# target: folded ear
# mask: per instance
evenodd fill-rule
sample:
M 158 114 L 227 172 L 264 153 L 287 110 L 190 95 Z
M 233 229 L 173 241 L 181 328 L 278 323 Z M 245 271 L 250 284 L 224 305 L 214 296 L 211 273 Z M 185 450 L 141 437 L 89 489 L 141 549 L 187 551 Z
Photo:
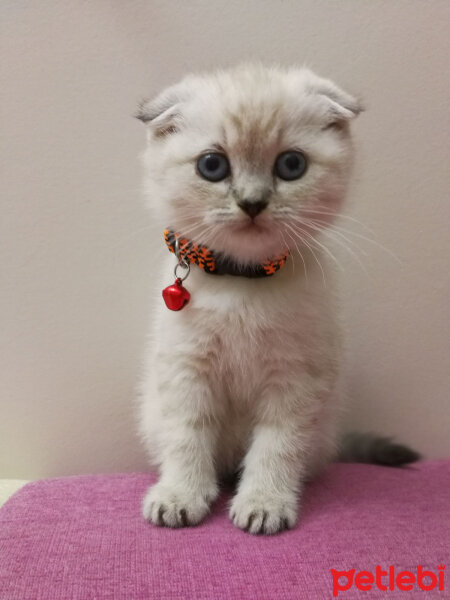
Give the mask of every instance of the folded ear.
M 356 117 L 364 110 L 360 101 L 342 90 L 336 86 L 331 87 L 333 88 L 328 88 L 318 91 L 319 95 L 323 96 L 326 100 L 328 102 L 330 115 L 335 118 L 347 121 Z
M 355 118 L 358 114 L 364 110 L 363 106 L 360 100 L 346 92 L 340 88 L 330 80 L 321 78 L 310 72 L 309 71 L 308 76 L 307 91 L 320 97 L 326 102 L 327 110 L 330 120 L 345 121 Z
M 149 125 L 151 129 L 157 137 L 165 136 L 178 130 L 181 123 L 181 107 L 186 95 L 180 86 L 176 85 L 165 90 L 154 99 L 142 101 L 139 105 L 135 116 L 144 123 Z

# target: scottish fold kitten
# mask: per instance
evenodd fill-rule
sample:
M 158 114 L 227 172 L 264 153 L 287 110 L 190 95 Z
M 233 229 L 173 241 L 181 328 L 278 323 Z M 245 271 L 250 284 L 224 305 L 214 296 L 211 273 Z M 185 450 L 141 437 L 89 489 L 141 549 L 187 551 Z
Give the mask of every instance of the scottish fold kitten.
M 190 76 L 140 107 L 138 116 L 147 126 L 148 145 L 144 155 L 147 200 L 157 227 L 166 233 L 167 248 L 160 268 L 160 290 L 173 282 L 173 270 L 178 260 L 177 281 L 167 293 L 170 311 L 161 298 L 154 308 L 153 334 L 146 358 L 140 397 L 140 433 L 161 476 L 143 500 L 143 515 L 155 524 L 176 527 L 196 524 L 203 520 L 219 492 L 219 481 L 228 474 L 240 472 L 237 490 L 229 509 L 234 525 L 249 532 L 272 534 L 295 525 L 305 482 L 316 474 L 337 454 L 337 419 L 341 399 L 340 386 L 341 338 L 335 307 L 335 277 L 327 248 L 321 240 L 321 231 L 332 224 L 342 207 L 353 160 L 350 124 L 363 109 L 358 99 L 306 69 L 265 68 L 259 65 L 247 65 L 209 75 Z M 353 439 L 352 459 L 401 464 L 416 459 L 414 452 L 386 441 Z

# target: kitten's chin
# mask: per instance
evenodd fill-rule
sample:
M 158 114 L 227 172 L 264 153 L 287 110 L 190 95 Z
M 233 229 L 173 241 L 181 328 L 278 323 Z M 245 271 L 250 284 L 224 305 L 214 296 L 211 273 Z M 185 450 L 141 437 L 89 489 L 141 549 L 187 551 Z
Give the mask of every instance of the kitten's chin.
M 186 224 L 181 222 L 173 223 L 171 228 L 178 232 L 181 236 L 185 236 L 196 244 L 206 246 L 211 252 L 224 255 L 240 264 L 260 264 L 267 260 L 285 253 L 287 246 L 280 233 L 274 224 L 258 218 L 254 220 L 247 219 L 231 223 L 217 224 L 213 231 L 208 230 L 208 226 L 202 227 L 197 227 L 197 231 L 193 231 L 194 235 L 189 235 L 188 231 L 194 229 L 190 223 Z M 201 229 L 205 229 L 202 235 Z
M 279 232 L 265 224 L 250 220 L 225 228 L 216 234 L 214 241 L 210 249 L 217 253 L 221 253 L 233 259 L 240 264 L 259 264 L 269 259 L 284 253 L 287 248 Z

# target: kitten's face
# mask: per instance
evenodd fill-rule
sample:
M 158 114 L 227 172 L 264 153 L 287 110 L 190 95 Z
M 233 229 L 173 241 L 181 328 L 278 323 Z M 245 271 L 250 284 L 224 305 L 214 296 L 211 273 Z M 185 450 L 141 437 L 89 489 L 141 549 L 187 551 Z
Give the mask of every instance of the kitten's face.
M 318 227 L 330 222 L 341 206 L 352 161 L 352 151 L 348 123 L 361 109 L 357 101 L 326 80 L 320 79 L 307 70 L 282 70 L 249 66 L 207 77 L 190 77 L 167 91 L 154 101 L 143 105 L 138 116 L 149 125 L 148 146 L 145 156 L 149 202 L 162 228 L 169 227 L 198 243 L 203 243 L 216 252 L 223 252 L 240 263 L 259 262 L 302 244 L 311 244 Z

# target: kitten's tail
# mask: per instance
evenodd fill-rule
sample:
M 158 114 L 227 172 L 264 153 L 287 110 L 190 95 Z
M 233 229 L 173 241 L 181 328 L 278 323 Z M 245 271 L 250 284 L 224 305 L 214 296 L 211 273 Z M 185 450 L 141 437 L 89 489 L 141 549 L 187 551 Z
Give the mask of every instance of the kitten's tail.
M 349 433 L 343 437 L 338 455 L 337 460 L 343 462 L 355 462 L 382 465 L 387 466 L 398 467 L 418 461 L 421 457 L 419 453 L 412 449 L 404 445 L 394 442 L 391 438 L 365 433 Z

